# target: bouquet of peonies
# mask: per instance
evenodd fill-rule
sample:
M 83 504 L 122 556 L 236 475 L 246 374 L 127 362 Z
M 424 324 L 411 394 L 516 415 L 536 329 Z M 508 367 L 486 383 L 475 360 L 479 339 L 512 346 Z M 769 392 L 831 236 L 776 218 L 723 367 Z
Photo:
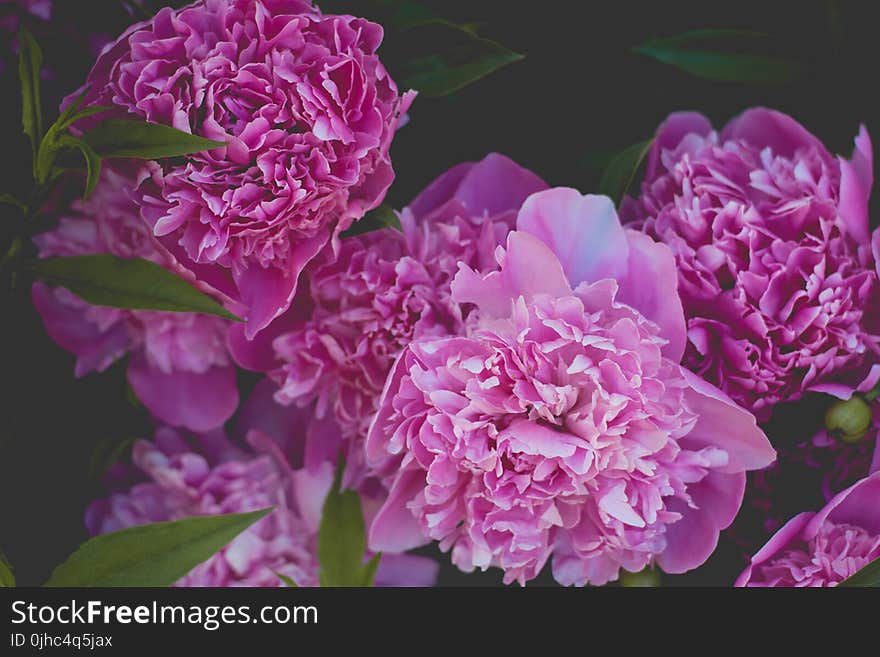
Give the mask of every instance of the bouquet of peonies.
M 82 86 L 62 99 L 58 120 L 46 127 L 40 101 L 41 51 L 27 25 L 51 26 L 55 2 L 18 0 L 1 23 L 14 38 L 33 165 L 32 191 L 2 196 L 13 229 L 3 234 L 1 273 L 18 288 L 26 283 L 49 338 L 74 355 L 77 378 L 123 363 L 130 393 L 154 426 L 102 474 L 106 493 L 84 511 L 88 533 L 136 541 L 149 556 L 153 524 L 174 522 L 183 543 L 207 531 L 206 517 L 231 532 L 206 553 L 192 552 L 174 572 L 150 572 L 152 585 L 201 586 L 433 586 L 442 560 L 465 572 L 498 568 L 505 582 L 524 585 L 546 571 L 561 585 L 638 584 L 698 569 L 715 553 L 722 531 L 742 558 L 737 586 L 830 586 L 857 581 L 880 555 L 880 256 L 880 234 L 868 221 L 874 159 L 868 130 L 861 126 L 850 155 L 838 156 L 792 117 L 768 108 L 747 109 L 718 130 L 699 112 L 673 112 L 628 164 L 636 183 L 605 195 L 550 184 L 499 152 L 450 167 L 400 209 L 383 203 L 401 163 L 389 154 L 416 98 L 453 92 L 520 56 L 472 31 L 436 17 L 401 27 L 322 9 L 307 0 L 206 0 L 156 10 L 149 2 L 122 3 L 136 22 L 100 49 Z M 469 42 L 476 65 L 451 59 L 429 74 L 384 62 L 377 53 L 384 36 L 443 27 Z M 808 403 L 824 413 L 806 434 L 778 440 L 769 428 L 777 416 Z M 793 515 L 781 501 L 794 480 L 809 484 L 826 506 L 801 497 Z M 73 559 L 54 571 L 52 584 L 87 584 Z M 106 543 L 93 538 L 76 553 L 99 561 Z

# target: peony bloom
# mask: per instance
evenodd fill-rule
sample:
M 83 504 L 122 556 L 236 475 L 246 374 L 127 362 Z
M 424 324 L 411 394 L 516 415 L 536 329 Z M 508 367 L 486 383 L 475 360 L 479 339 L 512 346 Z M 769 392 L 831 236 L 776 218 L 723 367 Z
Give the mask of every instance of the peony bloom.
M 878 278 L 870 245 L 867 206 L 873 179 L 871 142 L 864 126 L 856 139 L 853 159 L 834 158 L 818 140 L 790 117 L 765 109 L 751 109 L 733 120 L 718 135 L 704 116 L 692 113 L 673 114 L 658 129 L 639 198 L 625 200 L 621 211 L 625 218 L 636 221 L 648 234 L 667 244 L 676 255 L 679 291 L 688 321 L 688 346 L 684 362 L 688 368 L 709 380 L 765 422 L 778 402 L 798 400 L 803 393 L 848 371 L 864 371 L 879 340 L 865 310 L 870 297 L 877 294 Z
M 554 577 L 565 585 L 602 584 L 617 579 L 621 567 L 634 573 L 653 563 L 674 574 L 700 566 L 715 548 L 720 530 L 730 525 L 742 500 L 746 471 L 767 466 L 775 453 L 750 414 L 679 365 L 685 342 L 684 318 L 675 290 L 675 269 L 671 251 L 641 233 L 622 229 L 610 200 L 559 187 L 531 195 L 518 213 L 517 226 L 497 254 L 500 268 L 487 274 L 463 265 L 452 284 L 452 301 L 474 306 L 462 335 L 414 340 L 398 359 L 389 377 L 366 441 L 367 459 L 385 476 L 390 493 L 369 530 L 372 550 L 404 550 L 436 539 L 463 571 L 494 566 L 504 569 L 506 582 L 532 580 L 551 557 Z
M 51 338 L 77 357 L 75 375 L 80 377 L 94 371 L 102 371 L 124 355 L 131 354 L 127 371 L 128 380 L 137 396 L 152 413 L 164 423 L 205 432 L 222 424 L 231 416 L 238 404 L 235 369 L 225 345 L 229 322 L 213 315 L 120 309 L 89 304 L 64 288 L 51 288 L 42 283 L 35 283 L 32 290 L 33 301 Z M 40 257 L 109 253 L 122 258 L 144 258 L 164 266 L 169 266 L 148 229 L 139 218 L 129 196 L 134 177 L 105 168 L 101 181 L 88 201 L 76 201 L 68 215 L 61 218 L 56 228 L 35 237 Z
M 460 263 L 479 269 L 492 264 L 495 250 L 513 226 L 519 206 L 532 192 L 547 188 L 539 178 L 502 155 L 490 154 L 480 162 L 460 164 L 433 181 L 401 214 L 403 233 L 388 228 L 341 241 L 338 257 L 319 256 L 307 267 L 308 289 L 302 289 L 303 322 L 275 336 L 274 325 L 249 343 L 238 328 L 233 329 L 232 351 L 241 364 L 266 370 L 279 387 L 275 397 L 280 403 L 314 407 L 314 425 L 309 453 L 315 453 L 319 461 L 336 452 L 340 439 L 345 441 L 348 467 L 347 482 L 355 483 L 364 476 L 363 443 L 392 363 L 411 340 L 459 333 L 466 313 L 451 298 L 450 285 Z
M 158 429 L 153 442 L 139 441 L 133 447 L 131 473 L 118 465 L 113 473 L 117 490 L 106 498 L 92 503 L 86 511 L 86 526 L 92 535 L 147 523 L 174 520 L 190 516 L 245 512 L 272 506 L 276 509 L 235 538 L 229 545 L 179 580 L 175 586 L 284 586 L 274 572 L 290 577 L 301 586 L 318 586 L 317 536 L 323 501 L 332 483 L 333 465 L 328 462 L 314 473 L 292 467 L 291 460 L 298 460 L 296 435 L 303 421 L 303 414 L 274 405 L 261 387 L 244 407 L 239 425 L 246 446 L 238 446 L 219 431 L 192 436 L 166 428 Z M 407 555 L 383 555 L 375 583 L 381 586 L 431 586 L 436 578 L 437 564 L 429 559 Z M 376 506 L 365 500 L 367 514 Z
M 339 233 L 381 202 L 394 176 L 388 153 L 401 113 L 405 112 L 414 94 L 401 96 L 375 53 L 383 37 L 381 26 L 355 17 L 324 15 L 304 0 L 203 0 L 178 10 L 164 8 L 151 20 L 134 25 L 102 53 L 89 75 L 87 103 L 116 107 L 120 116 L 133 115 L 228 144 L 221 149 L 148 164 L 135 190 L 142 217 L 180 266 L 225 297 L 232 310 L 246 317 L 249 338 L 290 306 L 300 270 L 332 240 L 335 250 Z
M 880 496 L 880 472 L 875 472 L 837 495 L 819 513 L 805 512 L 793 518 L 771 538 L 769 542 L 753 556 L 749 565 L 736 581 L 736 587 L 833 587 L 857 572 L 871 561 L 880 557 L 880 505 L 876 504 Z

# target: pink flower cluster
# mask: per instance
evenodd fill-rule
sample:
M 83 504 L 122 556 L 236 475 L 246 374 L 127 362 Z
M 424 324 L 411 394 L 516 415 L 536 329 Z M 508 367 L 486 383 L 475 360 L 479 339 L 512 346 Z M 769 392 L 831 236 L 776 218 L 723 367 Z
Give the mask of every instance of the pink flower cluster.
M 877 263 L 870 244 L 867 207 L 873 179 L 871 142 L 863 126 L 851 161 L 833 157 L 820 141 L 789 117 L 770 110 L 751 109 L 736 118 L 717 134 L 704 116 L 692 113 L 673 114 L 660 126 L 651 150 L 641 196 L 624 204 L 624 217 L 638 222 L 647 233 L 668 244 L 676 256 L 680 292 L 688 320 L 687 365 L 766 421 L 777 403 L 799 399 L 802 393 L 849 371 L 863 370 L 876 355 L 880 336 L 875 318 L 865 312 L 878 291 Z
M 246 316 L 249 338 L 289 307 L 301 269 L 331 241 L 335 251 L 339 234 L 381 201 L 394 176 L 388 152 L 397 124 L 414 94 L 401 95 L 375 53 L 383 37 L 382 27 L 358 17 L 325 15 L 305 0 L 202 0 L 178 10 L 162 9 L 150 20 L 132 26 L 101 53 L 87 80 L 87 103 L 114 107 L 122 118 L 129 115 L 226 143 L 223 147 L 173 160 L 148 163 L 138 180 L 135 197 L 142 217 L 177 264 L 226 297 L 231 309 Z
M 617 579 L 621 567 L 635 572 L 656 561 L 666 572 L 681 573 L 701 564 L 715 548 L 719 532 L 732 522 L 742 498 L 746 471 L 771 464 L 775 453 L 750 414 L 678 365 L 684 345 L 684 318 L 675 293 L 675 269 L 671 251 L 639 233 L 622 229 L 609 199 L 560 188 L 535 193 L 525 201 L 504 249 L 498 249 L 499 268 L 484 274 L 462 266 L 452 285 L 453 301 L 474 304 L 476 318 L 460 336 L 414 340 L 394 366 L 367 439 L 367 458 L 388 478 L 390 493 L 370 530 L 373 549 L 407 549 L 433 539 L 452 552 L 453 562 L 465 571 L 499 565 L 508 581 L 524 583 L 535 576 L 552 556 L 554 577 L 563 584 L 601 584 Z
M 197 314 L 119 309 L 90 305 L 64 288 L 52 288 L 37 282 L 32 289 L 33 302 L 53 340 L 76 356 L 75 374 L 80 377 L 93 371 L 103 371 L 121 357 L 130 354 L 127 370 L 129 384 L 146 407 L 164 423 L 205 432 L 222 424 L 232 415 L 239 401 L 235 369 L 225 344 L 230 322 L 214 316 Z M 107 253 L 123 258 L 143 258 L 169 268 L 170 264 L 147 227 L 140 219 L 129 197 L 134 183 L 133 174 L 105 168 L 101 181 L 88 201 L 76 201 L 68 214 L 60 218 L 57 227 L 34 238 L 41 257 L 85 255 Z
M 675 575 L 703 565 L 741 509 L 750 472 L 749 508 L 762 513 L 763 537 L 784 521 L 773 500 L 791 464 L 820 471 L 824 510 L 795 516 L 758 551 L 737 584 L 753 586 L 836 585 L 880 554 L 876 431 L 857 446 L 843 449 L 834 431 L 811 430 L 812 439 L 778 446 L 782 462 L 761 427 L 778 405 L 815 393 L 871 402 L 879 373 L 880 230 L 871 235 L 867 207 L 873 179 L 872 143 L 862 127 L 851 159 L 836 157 L 792 118 L 764 108 L 748 110 L 716 133 L 702 114 L 674 113 L 658 128 L 639 195 L 621 204 L 622 225 L 612 200 L 547 183 L 498 153 L 450 168 L 397 214 L 402 228 L 342 237 L 352 225 L 381 203 L 394 177 L 388 149 L 415 92 L 400 93 L 377 55 L 383 28 L 362 18 L 325 14 L 306 0 L 200 0 L 134 25 L 101 52 L 85 84 L 87 105 L 109 105 L 108 116 L 150 121 L 224 143 L 209 151 L 155 161 L 108 163 L 93 197 L 62 212 L 57 227 L 34 238 L 41 258 L 103 253 L 150 260 L 184 277 L 246 320 L 236 325 L 212 316 L 96 307 L 64 289 L 35 284 L 32 297 L 51 338 L 76 356 L 76 376 L 104 369 L 126 356 L 129 384 L 160 425 L 153 440 L 136 443 L 130 466 L 115 466 L 108 478 L 111 495 L 90 505 L 85 522 L 93 535 L 150 522 L 276 507 L 271 513 L 177 583 L 181 586 L 281 586 L 276 571 L 307 587 L 319 583 L 316 545 L 321 510 L 340 453 L 347 463 L 343 484 L 362 497 L 370 553 L 383 552 L 378 581 L 390 585 L 431 585 L 437 564 L 404 552 L 435 541 L 462 571 L 500 567 L 506 582 L 527 583 L 547 568 L 562 585 L 601 585 L 650 567 Z M 246 404 L 239 408 L 238 366 L 262 376 Z
M 301 460 L 301 440 L 295 439 L 303 419 L 301 414 L 283 409 L 269 399 L 263 385 L 244 407 L 237 432 L 248 444 L 239 446 L 218 431 L 191 436 L 168 428 L 158 428 L 153 442 L 140 441 L 133 446 L 132 468 L 117 467 L 110 479 L 118 490 L 105 499 L 92 503 L 86 513 L 86 526 L 93 535 L 147 523 L 175 520 L 192 516 L 245 512 L 274 506 L 274 510 L 236 538 L 231 543 L 178 581 L 175 586 L 284 586 L 276 572 L 291 578 L 300 586 L 317 586 L 319 566 L 316 554 L 321 509 L 333 477 L 333 466 L 328 462 L 316 473 L 292 468 L 291 461 Z M 437 575 L 437 563 L 422 557 L 389 554 L 382 557 L 376 580 L 378 586 L 431 586 Z

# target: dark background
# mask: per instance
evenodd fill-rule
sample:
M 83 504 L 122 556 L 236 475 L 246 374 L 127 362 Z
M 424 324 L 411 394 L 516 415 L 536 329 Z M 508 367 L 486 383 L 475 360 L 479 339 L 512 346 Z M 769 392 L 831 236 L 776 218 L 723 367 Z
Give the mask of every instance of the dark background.
M 410 112 L 411 122 L 398 133 L 392 152 L 398 177 L 387 198 L 397 208 L 405 204 L 428 182 L 453 164 L 499 150 L 541 175 L 549 183 L 595 191 L 606 157 L 633 143 L 650 137 L 657 125 L 672 111 L 692 109 L 706 113 L 718 127 L 748 106 L 767 105 L 793 115 L 836 152 L 849 154 L 860 121 L 879 131 L 876 20 L 869 2 L 575 2 L 446 1 L 428 3 L 441 15 L 461 22 L 480 23 L 480 32 L 527 57 L 446 99 L 417 99 Z M 49 340 L 29 302 L 27 285 L 3 293 L 0 349 L 0 544 L 15 567 L 20 584 L 37 585 L 85 538 L 82 511 L 102 490 L 91 463 L 95 447 L 150 434 L 146 414 L 127 397 L 123 366 L 79 380 L 73 378 L 73 358 Z M 768 33 L 769 53 L 789 56 L 803 63 L 806 73 L 792 85 L 768 86 L 708 82 L 628 51 L 652 36 L 672 35 L 698 28 L 743 28 Z M 118 34 L 132 18 L 112 0 L 56 0 L 58 20 L 52 30 L 34 24 L 54 79 L 45 81 L 46 115 L 51 122 L 58 101 L 82 82 L 90 62 L 85 34 L 95 31 Z M 29 167 L 26 142 L 18 134 L 18 87 L 7 56 L 0 81 L 3 113 L 2 191 L 14 191 L 26 183 Z M 705 567 L 683 577 L 665 577 L 666 584 L 729 585 L 744 565 L 736 550 L 723 538 L 719 549 Z M 821 404 L 806 403 L 778 415 L 768 433 L 777 445 L 809 437 L 821 421 Z M 441 555 L 441 584 L 497 584 L 499 571 L 464 576 L 449 565 L 447 555 Z M 793 509 L 809 509 L 813 503 L 793 493 Z M 350 0 L 350 13 L 359 13 L 359 1 Z M 1 52 L 9 52 L 13 45 L 3 42 Z M 0 4 L 0 19 L 10 10 Z M 553 582 L 544 575 L 536 584 Z

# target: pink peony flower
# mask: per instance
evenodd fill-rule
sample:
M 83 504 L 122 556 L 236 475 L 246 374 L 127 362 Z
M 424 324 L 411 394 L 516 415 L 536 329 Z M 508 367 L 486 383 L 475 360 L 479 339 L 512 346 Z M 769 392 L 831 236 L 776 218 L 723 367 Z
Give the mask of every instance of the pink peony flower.
M 673 249 L 679 269 L 678 287 L 688 320 L 688 346 L 684 363 L 755 413 L 761 422 L 768 419 L 775 404 L 799 399 L 803 392 L 851 370 L 863 371 L 877 350 L 878 332 L 865 309 L 871 296 L 876 295 L 878 278 L 870 245 L 867 206 L 873 179 L 871 142 L 862 126 L 852 159 L 834 158 L 818 140 L 790 117 L 765 109 L 751 109 L 730 122 L 718 135 L 704 116 L 692 113 L 672 114 L 658 129 L 639 198 L 625 200 L 621 213 Z
M 875 472 L 837 495 L 819 513 L 805 512 L 793 518 L 771 538 L 769 542 L 753 556 L 749 565 L 736 581 L 737 587 L 829 587 L 837 585 L 880 556 L 880 505 L 876 504 L 880 496 L 880 472 Z
M 302 415 L 297 409 L 286 410 L 273 403 L 262 385 L 243 409 L 239 429 L 247 444 L 244 448 L 227 439 L 220 430 L 192 437 L 167 428 L 159 428 L 153 442 L 139 441 L 132 448 L 133 473 L 124 473 L 123 468 L 116 467 L 117 491 L 106 498 L 92 503 L 86 511 L 86 526 L 93 535 L 133 526 L 194 516 L 252 511 L 272 506 L 276 509 L 234 539 L 228 546 L 181 578 L 174 586 L 284 586 L 274 572 L 289 576 L 301 586 L 318 586 L 317 536 L 324 499 L 333 481 L 333 464 L 325 463 L 315 473 L 293 468 L 290 461 L 300 459 Z M 438 565 L 430 559 L 408 555 L 383 555 L 375 583 L 380 586 L 433 586 Z M 365 499 L 366 513 L 376 510 L 375 503 Z M 136 482 L 132 485 L 122 482 L 133 475 Z
M 700 566 L 715 548 L 720 530 L 731 524 L 742 499 L 746 471 L 769 465 L 775 453 L 749 413 L 679 365 L 685 342 L 684 318 L 675 289 L 674 259 L 668 248 L 635 231 L 622 229 L 610 199 L 559 188 L 535 193 L 524 202 L 505 247 L 498 250 L 499 269 L 485 274 L 463 265 L 451 286 L 454 303 L 475 305 L 461 336 L 415 339 L 402 354 L 389 377 L 366 441 L 367 460 L 385 476 L 390 493 L 370 528 L 371 548 L 402 550 L 436 539 L 463 571 L 494 566 L 504 569 L 506 582 L 532 580 L 552 556 L 553 576 L 565 585 L 603 584 L 617 578 L 621 567 L 634 573 L 653 563 L 674 574 Z
M 300 291 L 305 321 L 276 336 L 272 326 L 249 343 L 238 328 L 233 330 L 232 351 L 241 364 L 269 371 L 269 377 L 280 386 L 275 396 L 280 403 L 314 407 L 314 424 L 309 452 L 320 463 L 337 450 L 341 440 L 345 442 L 348 468 L 345 481 L 356 484 L 367 474 L 363 462 L 363 442 L 391 365 L 407 344 L 414 339 L 458 333 L 467 311 L 451 300 L 450 285 L 460 263 L 480 269 L 492 263 L 494 251 L 513 226 L 517 210 L 529 194 L 547 187 L 539 178 L 502 155 L 490 154 L 480 162 L 460 164 L 438 178 L 401 213 L 403 233 L 388 229 L 342 240 L 338 257 L 319 256 L 307 268 L 309 287 Z
M 238 403 L 235 371 L 226 346 L 226 335 L 230 322 L 214 316 L 188 313 L 130 310 L 91 305 L 64 288 L 51 288 L 42 283 L 35 283 L 32 290 L 33 301 L 51 338 L 77 357 L 75 375 L 80 377 L 94 371 L 102 371 L 126 354 L 131 354 L 127 371 L 128 381 L 140 400 L 161 422 L 198 431 L 206 431 L 222 424 L 232 415 Z M 139 218 L 129 196 L 133 183 L 133 177 L 112 169 L 104 169 L 101 181 L 88 201 L 74 203 L 70 214 L 61 218 L 56 228 L 35 237 L 40 257 L 109 253 L 124 258 L 141 257 L 164 266 L 169 266 L 148 229 Z
M 355 17 L 323 15 L 306 0 L 203 0 L 178 10 L 163 8 L 153 19 L 132 26 L 100 55 L 89 76 L 87 102 L 117 107 L 120 115 L 130 114 L 228 144 L 224 147 L 178 159 L 149 163 L 135 190 L 142 215 L 160 241 L 182 267 L 226 297 L 235 312 L 246 315 L 249 338 L 290 306 L 300 270 L 330 242 L 337 248 L 337 235 L 381 202 L 394 176 L 388 151 L 401 114 L 405 112 L 415 94 L 401 96 L 375 53 L 384 35 L 380 26 Z

